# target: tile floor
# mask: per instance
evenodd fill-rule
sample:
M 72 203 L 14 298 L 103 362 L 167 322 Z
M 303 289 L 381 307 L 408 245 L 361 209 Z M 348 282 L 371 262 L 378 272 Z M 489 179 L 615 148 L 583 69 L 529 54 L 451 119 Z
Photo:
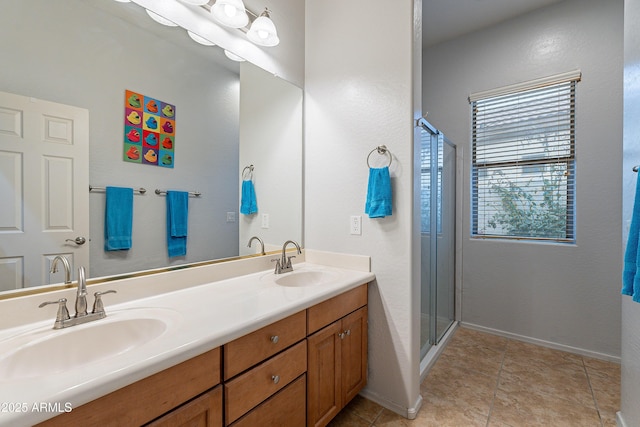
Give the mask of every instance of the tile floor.
M 421 386 L 423 405 L 415 420 L 407 420 L 358 395 L 331 423 L 330 427 L 405 427 L 447 426 L 464 427 L 469 426 L 494 427 L 549 426 L 559 427 L 616 426 L 615 413 L 619 409 L 620 365 L 521 342 L 460 327 L 455 332 L 451 340 Z

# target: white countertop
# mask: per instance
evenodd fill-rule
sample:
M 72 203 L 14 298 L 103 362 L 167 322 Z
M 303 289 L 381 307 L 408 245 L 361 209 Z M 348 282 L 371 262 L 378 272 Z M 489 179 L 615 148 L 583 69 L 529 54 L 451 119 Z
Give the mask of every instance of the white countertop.
M 272 269 L 112 305 L 105 296 L 106 319 L 54 332 L 62 332 L 77 328 L 89 328 L 94 324 L 126 317 L 143 308 L 166 309 L 172 325 L 167 331 L 153 340 L 123 353 L 59 373 L 13 380 L 0 380 L 0 426 L 12 426 L 31 425 L 60 414 L 54 410 L 74 408 L 141 379 L 175 365 L 288 316 L 374 279 L 374 273 L 303 262 L 294 265 L 294 271 L 319 270 L 332 274 L 329 281 L 316 285 L 297 287 L 281 286 L 275 283 Z M 12 337 L 38 328 L 51 329 L 54 318 L 48 320 L 0 330 L 0 347 Z M 69 348 L 67 352 L 83 352 L 80 341 L 77 349 Z M 0 352 L 0 368 L 5 356 Z M 72 312 L 73 299 L 68 304 Z M 40 411 L 36 409 L 46 406 L 46 410 Z

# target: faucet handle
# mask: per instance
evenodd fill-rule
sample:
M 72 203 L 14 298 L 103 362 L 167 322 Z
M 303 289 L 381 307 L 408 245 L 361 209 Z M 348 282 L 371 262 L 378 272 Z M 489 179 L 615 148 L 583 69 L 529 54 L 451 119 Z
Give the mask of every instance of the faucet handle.
M 271 259 L 271 262 L 276 262 L 275 270 L 274 273 L 276 274 L 280 274 L 283 267 L 280 262 L 280 259 L 276 258 L 275 259 Z
M 56 301 L 50 301 L 44 302 L 39 305 L 39 308 L 49 305 L 54 304 L 58 304 L 58 309 L 54 325 L 54 329 L 59 329 L 63 327 L 63 322 L 70 319 L 69 311 L 66 306 L 67 298 L 62 298 Z
M 287 268 L 292 268 L 292 264 L 291 259 L 297 257 L 295 255 L 287 257 L 286 269 Z
M 117 291 L 113 290 L 106 290 L 108 291 L 95 292 L 94 295 L 95 298 L 93 306 L 92 313 L 104 314 L 105 312 L 101 296 L 105 294 L 112 293 L 117 293 Z

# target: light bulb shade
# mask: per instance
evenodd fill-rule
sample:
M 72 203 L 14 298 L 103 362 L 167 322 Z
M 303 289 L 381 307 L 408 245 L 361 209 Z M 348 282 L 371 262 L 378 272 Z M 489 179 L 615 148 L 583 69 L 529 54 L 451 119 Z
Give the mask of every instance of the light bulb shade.
M 215 46 L 215 43 L 213 43 L 203 37 L 188 30 L 187 31 L 187 32 L 190 38 L 196 42 L 205 46 Z
M 253 22 L 246 36 L 254 43 L 263 46 L 267 46 L 269 47 L 279 45 L 279 40 L 276 28 L 267 11 L 265 11 Z
M 147 9 L 145 9 L 147 14 L 156 22 L 166 26 L 174 27 L 178 26 L 178 25 L 171 21 L 165 18 L 158 14 Z
M 233 28 L 240 28 L 244 27 L 248 24 L 249 20 L 242 0 L 217 0 L 215 4 L 211 8 L 211 12 L 215 19 L 224 25 Z
M 208 0 L 181 0 L 184 2 L 188 4 L 195 5 L 199 6 L 204 5 L 208 3 Z
M 237 62 L 244 62 L 245 60 L 245 59 L 225 49 L 224 52 L 225 56 L 230 59 Z

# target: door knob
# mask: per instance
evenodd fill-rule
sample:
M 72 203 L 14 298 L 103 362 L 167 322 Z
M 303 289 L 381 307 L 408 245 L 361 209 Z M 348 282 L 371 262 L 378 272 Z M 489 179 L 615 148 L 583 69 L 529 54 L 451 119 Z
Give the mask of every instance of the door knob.
M 74 239 L 67 239 L 64 241 L 71 242 L 72 242 L 78 245 L 83 245 L 86 241 L 87 240 L 83 237 L 79 236 Z

